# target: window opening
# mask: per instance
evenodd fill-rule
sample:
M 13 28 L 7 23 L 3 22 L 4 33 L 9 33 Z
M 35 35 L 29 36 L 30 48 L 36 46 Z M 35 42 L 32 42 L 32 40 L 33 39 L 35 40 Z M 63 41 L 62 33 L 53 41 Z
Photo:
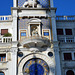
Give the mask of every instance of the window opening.
M 64 60 L 72 60 L 72 56 L 71 53 L 64 53 Z
M 72 35 L 72 29 L 65 29 L 66 35 Z
M 57 35 L 63 35 L 63 29 L 57 29 Z
M 0 61 L 6 61 L 6 54 L 0 54 Z
M 68 70 L 66 73 L 66 75 L 74 75 L 74 72 L 72 70 Z

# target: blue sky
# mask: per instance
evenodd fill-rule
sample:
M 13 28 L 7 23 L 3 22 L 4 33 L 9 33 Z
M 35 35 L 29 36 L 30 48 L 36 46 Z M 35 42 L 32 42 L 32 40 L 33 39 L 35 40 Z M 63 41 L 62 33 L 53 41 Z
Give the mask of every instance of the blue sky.
M 54 0 L 54 5 L 57 9 L 57 10 L 56 14 L 59 15 L 75 15 L 75 0 Z
M 56 15 L 75 15 L 75 0 L 54 0 L 54 6 L 57 8 Z M 0 15 L 10 15 L 11 13 L 11 8 L 13 4 L 13 0 L 0 0 Z

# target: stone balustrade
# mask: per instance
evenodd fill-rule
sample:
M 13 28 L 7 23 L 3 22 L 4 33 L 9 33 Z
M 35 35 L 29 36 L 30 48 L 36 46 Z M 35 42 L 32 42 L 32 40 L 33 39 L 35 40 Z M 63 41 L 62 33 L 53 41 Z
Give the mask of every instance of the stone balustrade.
M 56 20 L 58 21 L 59 20 L 75 20 L 75 16 L 56 16 Z
M 0 16 L 0 21 L 12 21 L 12 16 L 10 15 L 6 16 Z
M 1 37 L 0 40 L 1 43 L 11 43 L 12 41 L 12 37 Z
M 62 35 L 58 36 L 58 41 L 65 43 L 68 42 L 66 43 L 75 42 L 75 36 L 65 36 Z
M 75 20 L 75 16 L 56 16 L 56 20 Z M 10 15 L 6 16 L 0 16 L 0 21 L 11 21 L 12 20 L 12 16 Z

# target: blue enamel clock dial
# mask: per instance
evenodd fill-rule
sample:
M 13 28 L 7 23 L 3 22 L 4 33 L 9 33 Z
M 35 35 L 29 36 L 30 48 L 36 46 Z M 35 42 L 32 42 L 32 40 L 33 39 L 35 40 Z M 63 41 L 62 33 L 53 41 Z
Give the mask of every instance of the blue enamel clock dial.
M 40 64 L 34 63 L 36 64 L 32 64 L 29 68 L 30 72 L 30 75 L 43 75 L 44 73 L 44 69 Z
M 40 59 L 32 59 L 30 60 L 24 65 L 23 70 L 24 75 L 48 75 L 49 70 L 48 66 L 46 62 Z

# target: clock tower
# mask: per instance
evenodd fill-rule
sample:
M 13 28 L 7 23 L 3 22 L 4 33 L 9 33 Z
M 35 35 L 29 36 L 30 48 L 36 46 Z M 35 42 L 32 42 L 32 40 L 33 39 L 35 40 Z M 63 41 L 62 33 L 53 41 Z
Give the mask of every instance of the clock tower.
M 13 7 L 11 8 L 12 12 L 13 21 L 12 24 L 13 28 L 12 41 L 12 52 L 13 50 L 12 55 L 12 75 L 61 75 L 60 60 L 59 54 L 59 50 L 57 38 L 56 27 L 56 23 L 55 16 L 56 18 L 55 11 L 56 13 L 56 8 L 54 8 L 53 4 L 53 0 L 13 0 Z

